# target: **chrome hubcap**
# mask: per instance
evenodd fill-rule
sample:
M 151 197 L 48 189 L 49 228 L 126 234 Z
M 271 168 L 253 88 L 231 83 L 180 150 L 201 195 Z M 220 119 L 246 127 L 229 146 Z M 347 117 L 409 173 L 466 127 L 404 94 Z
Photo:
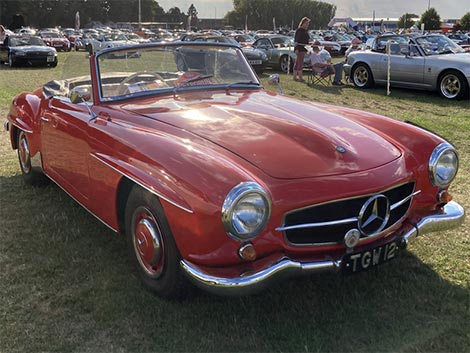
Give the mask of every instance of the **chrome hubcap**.
M 461 87 L 460 82 L 457 77 L 453 75 L 449 75 L 445 77 L 444 77 L 442 81 L 441 82 L 441 91 L 443 95 L 447 98 L 454 98 L 459 94 Z
M 158 277 L 161 275 L 163 268 L 163 243 L 159 226 L 152 214 L 148 209 L 142 207 L 136 210 L 133 219 L 133 236 L 134 248 L 138 260 L 143 270 L 150 276 L 154 278 Z
M 368 74 L 366 69 L 360 68 L 355 71 L 354 78 L 355 81 L 358 86 L 362 86 L 367 83 L 368 78 Z

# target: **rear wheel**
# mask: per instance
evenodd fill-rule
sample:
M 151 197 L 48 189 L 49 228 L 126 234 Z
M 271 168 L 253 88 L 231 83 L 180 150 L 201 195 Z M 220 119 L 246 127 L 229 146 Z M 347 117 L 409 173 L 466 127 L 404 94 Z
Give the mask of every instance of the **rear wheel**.
M 31 157 L 28 139 L 24 131 L 20 131 L 18 135 L 17 142 L 18 149 L 17 150 L 20 168 L 22 173 L 23 178 L 26 183 L 35 186 L 45 185 L 48 181 L 47 177 L 41 172 L 33 168 L 31 161 Z
M 464 76 L 460 73 L 456 71 L 448 71 L 443 74 L 440 78 L 438 88 L 439 88 L 439 92 L 444 98 L 451 99 L 462 99 L 468 97 L 469 90 L 468 85 L 466 81 Z
M 146 287 L 159 296 L 166 298 L 183 298 L 189 294 L 189 284 L 181 270 L 179 262 L 181 258 L 162 207 L 157 197 L 136 184 L 131 191 L 125 208 L 125 228 L 128 245 L 132 261 L 136 268 L 140 278 Z
M 372 73 L 368 65 L 367 65 L 363 63 L 359 63 L 353 67 L 351 74 L 351 78 L 355 86 L 355 87 L 362 88 L 369 88 L 373 86 L 374 85 L 374 81 Z

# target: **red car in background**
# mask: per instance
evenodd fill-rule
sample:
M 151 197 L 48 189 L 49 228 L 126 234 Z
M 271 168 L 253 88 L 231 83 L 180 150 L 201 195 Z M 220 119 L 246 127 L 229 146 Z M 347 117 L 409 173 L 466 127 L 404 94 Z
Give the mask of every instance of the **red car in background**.
M 40 36 L 47 45 L 54 48 L 59 51 L 70 51 L 71 49 L 71 44 L 70 42 L 65 36 L 58 32 L 52 31 L 48 31 L 50 32 L 40 32 Z
M 130 256 L 144 284 L 160 296 L 173 298 L 188 295 L 191 282 L 213 293 L 238 295 L 255 292 L 284 277 L 328 271 L 351 274 L 374 268 L 397 257 L 417 235 L 454 228 L 463 223 L 465 211 L 451 196 L 448 189 L 458 170 L 457 150 L 442 138 L 415 125 L 348 108 L 303 101 L 265 90 L 240 48 L 234 45 L 203 42 L 174 42 L 103 49 L 89 58 L 90 75 L 51 81 L 31 92 L 21 93 L 13 99 L 6 124 L 13 148 L 17 150 L 21 171 L 26 182 L 35 185 L 52 180 L 111 229 L 126 236 Z

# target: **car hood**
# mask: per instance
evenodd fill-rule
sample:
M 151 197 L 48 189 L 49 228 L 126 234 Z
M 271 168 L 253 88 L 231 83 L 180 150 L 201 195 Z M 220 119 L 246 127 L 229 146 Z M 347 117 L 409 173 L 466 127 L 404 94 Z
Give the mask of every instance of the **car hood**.
M 272 177 L 286 179 L 306 178 L 353 173 L 370 169 L 386 164 L 399 157 L 402 153 L 387 140 L 363 126 L 347 118 L 339 107 L 315 105 L 311 103 L 298 101 L 283 96 L 262 92 L 220 93 L 202 92 L 188 95 L 176 100 L 171 98 L 125 104 L 121 108 L 173 125 L 214 143 L 230 151 L 259 168 Z
M 56 50 L 48 46 L 43 45 L 43 46 L 30 45 L 28 46 L 19 46 L 11 47 L 11 50 L 18 51 L 22 51 L 29 52 L 33 51 L 38 52 L 36 51 L 46 52 L 50 52 Z

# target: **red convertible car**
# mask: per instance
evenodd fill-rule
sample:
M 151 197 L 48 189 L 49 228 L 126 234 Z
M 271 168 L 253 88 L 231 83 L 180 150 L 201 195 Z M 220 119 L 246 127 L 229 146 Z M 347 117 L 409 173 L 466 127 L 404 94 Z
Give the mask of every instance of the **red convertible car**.
M 440 137 L 412 124 L 352 109 L 297 100 L 265 90 L 240 49 L 234 45 L 212 43 L 175 42 L 106 49 L 90 56 L 88 75 L 70 71 L 71 78 L 49 82 L 32 92 L 20 94 L 14 98 L 5 125 L 9 131 L 12 147 L 18 151 L 19 163 L 25 182 L 35 185 L 51 180 L 111 229 L 127 237 L 130 254 L 144 284 L 161 297 L 186 296 L 194 284 L 213 293 L 240 295 L 254 292 L 283 277 L 327 271 L 350 274 L 373 268 L 396 257 L 415 236 L 459 226 L 464 220 L 465 211 L 452 197 L 447 189 L 458 171 L 458 155 L 454 147 Z

